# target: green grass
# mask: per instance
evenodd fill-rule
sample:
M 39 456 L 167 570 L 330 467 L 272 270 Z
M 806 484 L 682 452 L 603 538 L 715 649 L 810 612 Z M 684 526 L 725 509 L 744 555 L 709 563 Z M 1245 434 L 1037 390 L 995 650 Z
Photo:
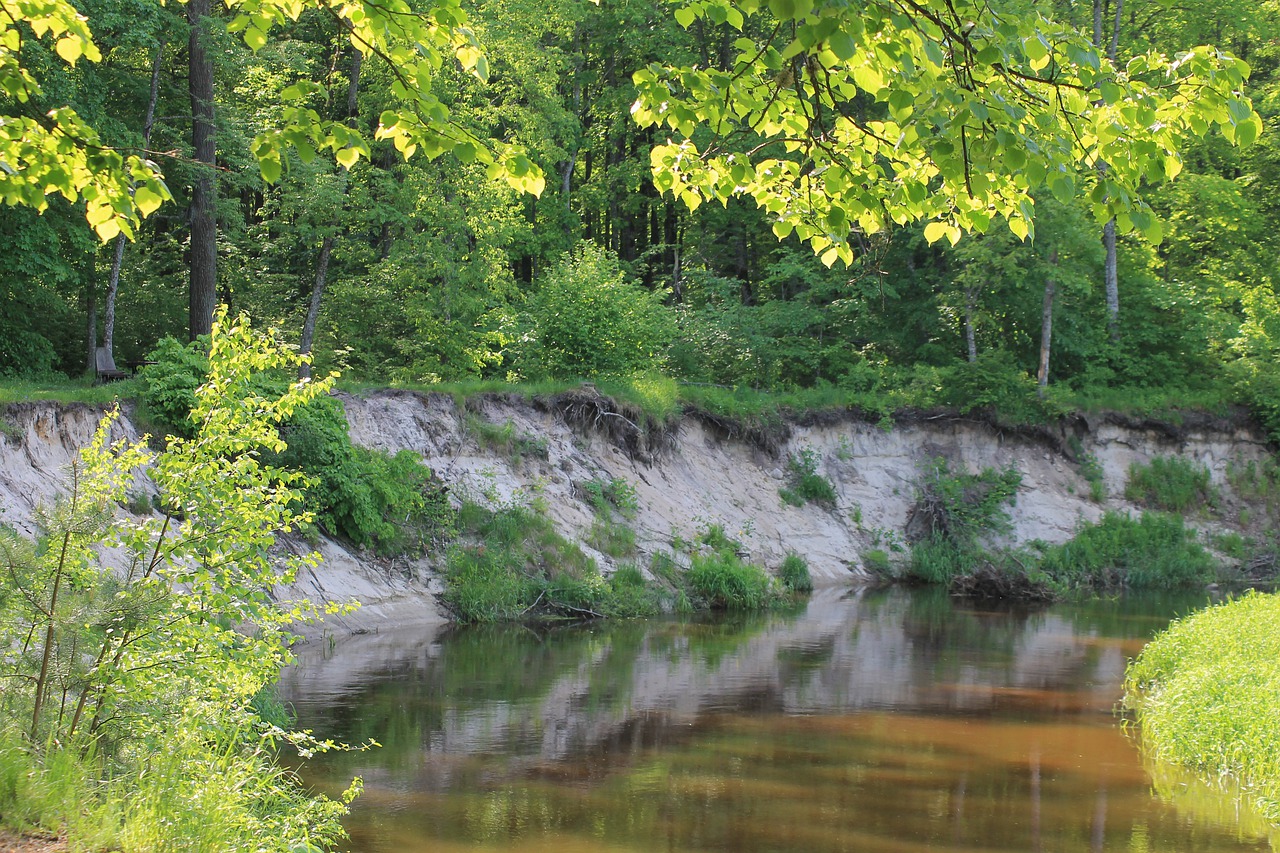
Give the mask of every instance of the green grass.
M 1212 784 L 1217 784 L 1250 802 L 1270 823 L 1280 825 L 1280 739 L 1276 735 L 1280 718 L 1280 597 L 1252 592 L 1241 599 L 1211 607 L 1180 620 L 1150 643 L 1128 669 L 1125 702 L 1139 721 L 1143 746 L 1156 761 L 1188 768 Z
M 239 729 L 217 730 L 189 719 L 176 738 L 147 755 L 145 763 L 103 762 L 96 754 L 51 743 L 38 750 L 29 748 L 18 733 L 0 729 L 0 817 L 4 825 L 19 831 L 66 835 L 72 850 L 117 850 L 129 853 L 163 850 L 254 850 L 266 853 L 330 849 L 344 834 L 338 820 L 347 809 L 341 802 L 310 796 L 293 773 L 274 762 L 274 744 L 260 736 L 248 715 Z
M 480 445 L 515 462 L 519 462 L 526 458 L 535 458 L 544 460 L 548 459 L 548 440 L 544 437 L 533 437 L 516 432 L 514 423 L 509 420 L 502 424 L 494 424 L 468 412 L 464 419 L 466 430 L 474 436 Z
M 1179 513 L 1185 513 L 1206 505 L 1213 507 L 1219 503 L 1218 491 L 1211 485 L 1209 471 L 1204 466 L 1183 458 L 1175 457 L 1155 457 L 1148 465 L 1132 464 L 1129 469 L 1129 477 L 1124 493 L 1127 499 L 1150 508 Z
M 598 518 L 592 525 L 585 540 L 587 544 L 604 554 L 615 559 L 634 555 L 637 548 L 635 531 L 627 525 Z
M 731 553 L 723 552 L 714 553 L 694 556 L 686 578 L 691 591 L 710 609 L 731 610 L 759 610 L 767 608 L 777 596 L 769 576 L 758 566 L 746 563 Z
M 778 577 L 784 588 L 793 593 L 808 593 L 813 591 L 814 587 L 807 562 L 802 556 L 794 553 L 788 553 L 779 567 Z
M 1172 589 L 1202 586 L 1216 579 L 1219 569 L 1214 559 L 1196 540 L 1195 532 L 1185 527 L 1179 516 L 1156 512 L 1144 512 L 1136 519 L 1124 513 L 1107 512 L 1098 523 L 1084 526 L 1072 541 L 1045 549 L 1039 568 L 1060 591 L 1109 591 L 1121 589 Z
M 16 403 L 32 401 L 50 401 L 62 403 L 81 403 L 95 405 L 105 405 L 121 400 L 138 400 L 141 395 L 141 380 L 134 378 L 98 385 L 89 380 L 58 378 L 37 381 L 6 379 L 0 381 L 0 404 Z
M 791 506 L 800 507 L 810 502 L 817 503 L 829 508 L 835 507 L 837 495 L 832 482 L 817 472 L 819 460 L 817 452 L 810 448 L 805 448 L 788 458 L 789 486 L 780 489 L 780 497 L 784 503 Z

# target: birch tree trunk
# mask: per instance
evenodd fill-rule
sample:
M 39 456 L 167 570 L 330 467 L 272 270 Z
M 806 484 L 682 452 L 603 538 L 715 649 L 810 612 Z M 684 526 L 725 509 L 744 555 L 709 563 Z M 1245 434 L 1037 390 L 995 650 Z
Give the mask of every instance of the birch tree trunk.
M 1046 392 L 1049 374 L 1052 333 L 1052 319 L 1054 302 L 1056 293 L 1056 275 L 1051 273 L 1046 281 L 1044 290 L 1042 316 L 1042 329 L 1037 380 L 1039 397 L 1043 399 Z M 1056 267 L 1057 261 L 1057 252 L 1055 249 L 1050 255 L 1050 267 Z

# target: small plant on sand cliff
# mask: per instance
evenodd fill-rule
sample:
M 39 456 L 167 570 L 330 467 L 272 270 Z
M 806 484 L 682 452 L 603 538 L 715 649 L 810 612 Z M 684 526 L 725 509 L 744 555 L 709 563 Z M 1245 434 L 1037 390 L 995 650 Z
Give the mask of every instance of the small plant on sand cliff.
M 813 448 L 805 448 L 789 457 L 788 466 L 789 485 L 779 490 L 780 496 L 785 505 L 800 507 L 809 502 L 819 503 L 827 507 L 834 507 L 838 498 L 832 482 L 818 473 L 819 456 Z
M 1211 485 L 1209 471 L 1203 466 L 1181 457 L 1155 457 L 1148 465 L 1134 464 L 1129 467 L 1129 478 L 1125 488 L 1125 498 L 1145 506 L 1170 512 L 1184 513 L 1207 504 L 1212 508 L 1218 504 L 1217 490 Z
M 507 458 L 514 463 L 518 463 L 527 458 L 546 460 L 549 455 L 549 446 L 546 438 L 534 438 L 517 432 L 513 421 L 508 420 L 502 424 L 495 424 L 469 412 L 464 419 L 465 428 L 477 441 L 480 445 Z

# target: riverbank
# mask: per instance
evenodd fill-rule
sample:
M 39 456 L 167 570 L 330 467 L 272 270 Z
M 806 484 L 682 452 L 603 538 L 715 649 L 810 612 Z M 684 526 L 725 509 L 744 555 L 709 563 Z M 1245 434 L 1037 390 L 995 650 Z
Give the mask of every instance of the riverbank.
M 1229 797 L 1239 798 L 1273 826 L 1280 825 L 1280 705 L 1280 596 L 1252 593 L 1239 599 L 1213 606 L 1179 620 L 1148 644 L 1128 668 L 1125 703 L 1139 723 L 1142 745 L 1154 761 L 1190 770 Z
M 763 435 L 698 412 L 658 423 L 584 385 L 573 392 L 532 397 L 487 393 L 460 401 L 448 395 L 389 390 L 338 394 L 355 445 L 389 451 L 412 450 L 440 477 L 454 503 L 532 509 L 610 578 L 621 566 L 634 566 L 652 580 L 655 563 L 669 558 L 688 568 L 690 543 L 716 528 L 736 543 L 742 559 L 776 573 L 789 554 L 801 557 L 818 587 L 863 583 L 902 570 L 911 560 L 910 541 L 923 475 L 941 458 L 953 472 L 1017 471 L 1007 528 L 990 536 L 997 547 L 1065 543 L 1109 513 L 1141 513 L 1144 497 L 1126 491 L 1133 468 L 1176 457 L 1203 471 L 1215 495 L 1212 505 L 1191 510 L 1188 521 L 1204 543 L 1220 543 L 1219 557 L 1238 560 L 1247 537 L 1262 537 L 1276 516 L 1266 433 L 1246 419 L 1185 415 L 1179 423 L 1112 415 L 1077 415 L 1046 426 L 1016 428 L 944 413 L 906 417 L 889 427 L 848 412 L 798 417 Z M 445 622 L 452 615 L 438 603 L 444 588 L 440 555 L 381 557 L 337 539 L 316 534 L 284 543 L 295 552 L 317 549 L 324 561 L 283 594 L 316 601 L 357 599 L 365 606 L 316 632 L 376 631 L 385 624 Z M 8 425 L 0 436 L 0 520 L 29 533 L 35 505 L 56 493 L 66 465 L 93 432 L 101 405 L 30 402 L 6 405 L 0 413 Z M 613 512 L 604 528 L 595 494 L 616 484 L 634 505 L 629 518 Z M 807 474 L 830 486 L 830 499 L 803 499 L 800 483 Z M 129 510 L 146 511 L 153 486 L 139 478 Z M 127 416 L 118 428 L 127 436 L 140 430 Z

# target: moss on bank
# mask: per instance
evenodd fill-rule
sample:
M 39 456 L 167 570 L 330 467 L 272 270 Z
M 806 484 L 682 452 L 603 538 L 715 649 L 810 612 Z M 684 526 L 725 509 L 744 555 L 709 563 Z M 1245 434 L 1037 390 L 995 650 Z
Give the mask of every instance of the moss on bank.
M 1188 768 L 1207 781 L 1248 800 L 1271 824 L 1280 824 L 1280 694 L 1280 596 L 1252 592 L 1239 599 L 1202 610 L 1177 622 L 1151 642 L 1128 668 L 1125 704 L 1139 722 L 1142 744 L 1154 760 Z

